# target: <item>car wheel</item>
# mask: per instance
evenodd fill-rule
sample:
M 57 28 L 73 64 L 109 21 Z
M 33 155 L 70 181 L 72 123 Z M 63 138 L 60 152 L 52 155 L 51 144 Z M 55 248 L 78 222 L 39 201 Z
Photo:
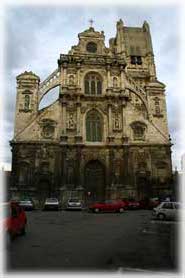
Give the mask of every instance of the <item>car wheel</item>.
M 119 212 L 122 213 L 124 212 L 124 208 L 119 208 Z
M 100 212 L 100 209 L 99 208 L 95 208 L 94 211 L 96 213 Z
M 161 213 L 160 212 L 157 216 L 158 219 L 160 220 L 164 220 L 166 218 L 165 214 Z

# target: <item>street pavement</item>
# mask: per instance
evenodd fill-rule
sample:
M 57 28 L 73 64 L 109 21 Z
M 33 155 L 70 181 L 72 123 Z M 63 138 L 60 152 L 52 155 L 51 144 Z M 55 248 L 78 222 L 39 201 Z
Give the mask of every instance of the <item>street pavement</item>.
M 85 211 L 41 211 L 37 211 L 27 212 L 28 222 L 27 232 L 25 236 L 20 236 L 14 240 L 6 251 L 6 256 L 5 271 L 11 272 L 30 271 L 39 271 L 43 272 L 48 271 L 54 271 L 58 272 L 67 271 L 86 271 L 90 272 L 99 271 L 121 271 L 125 272 L 136 271 L 148 271 L 156 273 L 163 272 L 178 273 L 178 231 L 180 223 L 173 221 L 159 221 L 152 219 L 152 212 L 145 210 L 127 211 L 123 213 L 102 213 L 96 214 Z

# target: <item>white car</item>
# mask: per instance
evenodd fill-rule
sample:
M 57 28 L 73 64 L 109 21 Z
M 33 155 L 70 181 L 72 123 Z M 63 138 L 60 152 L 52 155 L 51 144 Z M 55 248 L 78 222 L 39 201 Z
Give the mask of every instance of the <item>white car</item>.
M 76 198 L 72 198 L 70 199 L 69 199 L 67 203 L 67 208 L 66 206 L 67 210 L 81 210 L 83 207 L 82 201 Z
M 45 201 L 44 205 L 43 210 L 59 210 L 59 202 L 57 198 L 47 198 Z
M 19 205 L 25 210 L 33 210 L 34 209 L 34 205 L 32 201 L 30 200 L 21 200 L 20 202 L 19 200 Z
M 153 216 L 161 220 L 168 219 L 174 219 L 178 218 L 179 210 L 181 208 L 180 203 L 176 202 L 161 202 L 157 207 L 153 209 Z

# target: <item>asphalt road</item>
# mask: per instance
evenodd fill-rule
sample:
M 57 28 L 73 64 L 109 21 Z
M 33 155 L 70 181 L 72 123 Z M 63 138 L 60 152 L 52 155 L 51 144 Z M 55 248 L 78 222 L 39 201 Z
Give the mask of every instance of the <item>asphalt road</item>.
M 139 270 L 159 272 L 163 271 L 172 272 L 176 272 L 178 268 L 177 232 L 178 222 L 154 221 L 151 217 L 151 211 L 140 210 L 136 211 L 127 211 L 121 214 L 117 213 L 107 213 L 95 214 L 84 211 L 39 211 L 27 212 L 28 221 L 27 234 L 16 238 L 6 252 L 7 257 L 6 264 L 6 268 L 8 272 L 25 271 L 73 271 L 115 271 L 119 270 L 128 271 L 141 271 Z

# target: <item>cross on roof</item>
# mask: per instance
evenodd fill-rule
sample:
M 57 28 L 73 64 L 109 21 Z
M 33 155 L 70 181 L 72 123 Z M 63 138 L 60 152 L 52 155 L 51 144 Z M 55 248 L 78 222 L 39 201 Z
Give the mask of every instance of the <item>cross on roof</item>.
M 91 18 L 89 21 L 90 25 L 91 28 L 94 22 Z

